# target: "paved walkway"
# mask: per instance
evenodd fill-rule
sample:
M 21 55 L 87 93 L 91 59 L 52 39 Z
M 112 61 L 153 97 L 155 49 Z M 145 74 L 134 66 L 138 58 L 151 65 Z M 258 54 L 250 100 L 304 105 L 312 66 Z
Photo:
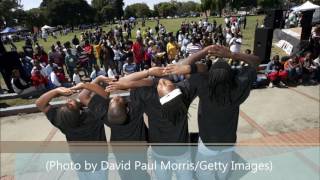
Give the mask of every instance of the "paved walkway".
M 320 132 L 319 123 L 320 85 L 316 86 L 300 86 L 295 88 L 285 89 L 274 88 L 270 89 L 263 89 L 253 90 L 249 98 L 241 107 L 241 111 L 239 117 L 238 132 L 237 132 L 239 144 L 256 145 L 268 145 L 273 144 L 280 145 L 315 145 L 319 147 Z M 1 118 L 1 141 L 65 141 L 64 135 L 50 124 L 43 114 L 39 113 Z M 1 176 L 6 175 L 14 175 L 14 170 L 15 154 L 1 154 Z M 197 132 L 198 128 L 196 119 L 198 99 L 196 99 L 189 109 L 190 118 L 189 121 L 189 128 L 191 132 Z M 319 164 L 310 163 L 310 157 L 309 159 L 302 154 L 298 154 L 297 157 L 315 171 L 319 170 Z M 106 126 L 106 131 L 107 137 L 110 137 L 110 129 Z

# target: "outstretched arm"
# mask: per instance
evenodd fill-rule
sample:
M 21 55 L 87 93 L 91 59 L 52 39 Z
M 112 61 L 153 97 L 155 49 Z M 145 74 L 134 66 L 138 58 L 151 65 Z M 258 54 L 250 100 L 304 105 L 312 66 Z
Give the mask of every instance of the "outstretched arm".
M 183 60 L 181 64 L 185 65 L 189 65 L 193 64 L 198 61 L 199 61 L 204 58 L 206 57 L 207 54 L 208 56 L 208 47 L 205 48 L 199 51 L 198 52 L 191 55 L 185 59 Z
M 147 86 L 152 86 L 153 82 L 154 81 L 150 78 L 146 78 L 141 80 L 135 81 L 128 81 L 124 80 L 116 82 L 111 82 L 107 88 L 106 89 L 107 92 L 112 92 L 118 90 L 125 90 L 135 88 Z
M 227 47 L 218 45 L 211 45 L 213 46 L 208 46 L 208 54 L 211 55 L 218 57 L 226 58 L 243 61 L 244 62 L 255 68 L 261 63 L 261 59 L 257 56 L 249 54 L 241 53 L 232 53 Z
M 119 81 L 136 81 L 146 78 L 150 76 L 155 76 L 160 77 L 165 75 L 164 70 L 166 69 L 162 67 L 153 67 L 149 69 L 144 71 L 136 72 L 122 78 L 121 77 Z
M 52 90 L 46 93 L 39 97 L 36 101 L 36 105 L 42 112 L 47 113 L 51 107 L 49 103 L 53 98 L 60 96 L 68 96 L 73 94 L 73 91 L 67 88 L 61 87 Z

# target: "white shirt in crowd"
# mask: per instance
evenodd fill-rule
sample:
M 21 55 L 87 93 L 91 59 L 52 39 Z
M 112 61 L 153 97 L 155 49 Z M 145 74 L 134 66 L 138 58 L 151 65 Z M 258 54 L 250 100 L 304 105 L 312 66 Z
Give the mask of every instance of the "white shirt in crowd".
M 58 87 L 62 86 L 61 85 L 61 84 L 58 79 L 58 78 L 54 72 L 51 72 L 50 76 L 50 80 L 52 83 L 53 84 Z
M 202 48 L 202 46 L 200 44 L 196 43 L 197 44 L 189 43 L 187 46 L 186 53 L 188 53 L 190 55 L 195 53 L 201 50 Z
M 90 78 L 93 80 L 97 77 L 101 75 L 105 76 L 106 74 L 106 72 L 102 69 L 99 70 L 101 71 L 96 72 L 96 70 L 95 70 L 91 73 Z
M 81 83 L 81 79 L 79 74 L 74 73 L 73 76 L 73 82 L 76 84 Z
M 141 31 L 138 29 L 136 32 L 136 37 L 141 37 Z
M 113 69 L 109 68 L 107 73 L 109 78 L 116 78 L 114 77 L 118 75 L 115 69 Z
M 49 63 L 45 68 L 46 74 L 49 75 L 50 75 L 53 70 L 54 67 L 58 68 L 58 65 L 54 63 L 53 62 L 53 66 L 49 66 L 51 65 Z
M 239 38 L 233 37 L 230 41 L 229 43 L 230 47 L 230 51 L 235 53 L 239 53 L 241 48 L 242 40 L 243 39 Z
M 232 34 L 227 32 L 225 36 L 226 40 L 226 43 L 229 44 L 229 43 L 232 38 Z

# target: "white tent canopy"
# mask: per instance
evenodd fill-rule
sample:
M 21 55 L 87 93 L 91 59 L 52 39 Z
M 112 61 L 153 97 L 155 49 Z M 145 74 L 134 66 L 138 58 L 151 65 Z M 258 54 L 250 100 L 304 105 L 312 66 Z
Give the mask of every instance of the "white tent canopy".
M 296 12 L 301 11 L 314 10 L 320 8 L 320 6 L 318 5 L 316 5 L 312 3 L 309 1 L 308 1 L 303 4 L 302 5 L 291 8 L 291 10 L 295 11 Z
M 41 28 L 42 32 L 44 30 L 51 30 L 56 28 L 46 25 L 45 25 Z

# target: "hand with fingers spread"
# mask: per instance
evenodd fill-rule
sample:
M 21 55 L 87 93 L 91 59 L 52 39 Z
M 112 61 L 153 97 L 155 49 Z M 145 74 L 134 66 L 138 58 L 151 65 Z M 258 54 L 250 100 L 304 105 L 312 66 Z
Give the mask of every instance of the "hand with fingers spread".
M 165 69 L 164 71 L 165 75 L 169 75 L 173 74 L 180 75 L 189 74 L 191 71 L 190 65 L 186 65 L 174 64 L 169 64 Z

